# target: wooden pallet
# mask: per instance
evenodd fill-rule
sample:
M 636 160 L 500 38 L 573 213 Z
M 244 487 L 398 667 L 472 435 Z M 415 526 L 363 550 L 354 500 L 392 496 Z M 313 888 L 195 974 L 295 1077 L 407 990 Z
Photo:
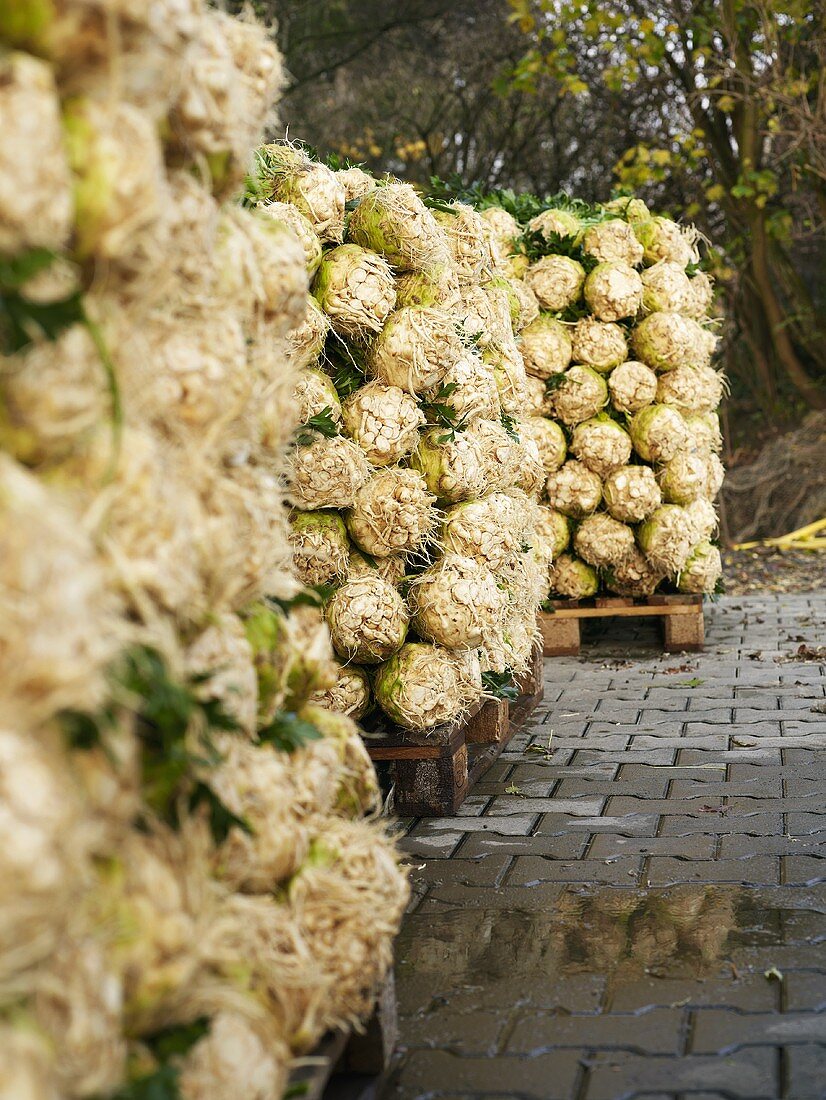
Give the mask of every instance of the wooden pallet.
M 554 611 L 541 613 L 539 619 L 544 642 L 544 656 L 576 655 L 580 652 L 582 620 L 593 618 L 620 617 L 657 617 L 662 627 L 665 652 L 702 651 L 704 644 L 703 596 L 687 595 L 662 595 L 639 599 L 616 597 L 603 597 L 586 601 L 552 600 Z
M 288 1092 L 292 1091 L 304 1100 L 365 1100 L 369 1096 L 376 1096 L 382 1078 L 389 1065 L 398 1037 L 396 992 L 392 970 L 383 984 L 373 1013 L 362 1032 L 337 1031 L 326 1036 L 309 1057 L 300 1060 L 290 1075 Z
M 520 697 L 512 702 L 493 700 L 486 702 L 467 719 L 422 733 L 413 733 L 383 724 L 364 732 L 365 745 L 374 763 L 390 763 L 394 795 L 394 811 L 401 816 L 453 816 L 479 777 L 487 771 L 520 725 L 542 697 L 542 646 L 536 645 L 530 669 L 518 682 Z

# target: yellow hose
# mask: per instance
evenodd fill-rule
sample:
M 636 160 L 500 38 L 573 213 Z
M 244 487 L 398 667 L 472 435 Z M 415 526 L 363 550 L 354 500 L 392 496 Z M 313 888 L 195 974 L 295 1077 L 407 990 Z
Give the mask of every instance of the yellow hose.
M 774 547 L 782 550 L 791 549 L 816 550 L 826 549 L 826 537 L 816 537 L 820 531 L 826 530 L 826 516 L 788 534 L 778 537 L 735 544 L 731 549 L 738 550 L 745 550 L 763 546 Z

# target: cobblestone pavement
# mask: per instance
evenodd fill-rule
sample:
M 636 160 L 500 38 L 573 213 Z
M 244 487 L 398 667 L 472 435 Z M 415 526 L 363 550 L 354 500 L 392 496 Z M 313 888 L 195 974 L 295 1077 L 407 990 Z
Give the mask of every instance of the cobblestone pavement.
M 545 661 L 545 700 L 454 818 L 406 822 L 404 845 L 414 865 L 415 896 L 397 949 L 402 1045 L 385 1099 L 496 1097 L 578 1100 L 742 1098 L 746 1100 L 812 1100 L 826 1096 L 826 888 L 824 880 L 826 703 L 826 668 L 797 654 L 799 647 L 826 643 L 826 594 L 725 598 L 708 608 L 706 653 L 677 656 L 658 653 L 654 623 L 615 619 L 580 657 Z

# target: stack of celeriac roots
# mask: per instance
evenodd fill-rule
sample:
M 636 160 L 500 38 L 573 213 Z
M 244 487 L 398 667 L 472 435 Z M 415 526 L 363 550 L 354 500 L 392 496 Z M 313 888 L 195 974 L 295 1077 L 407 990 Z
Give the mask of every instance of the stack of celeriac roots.
M 698 233 L 665 217 L 653 215 L 639 198 L 618 198 L 598 207 L 563 198 L 546 202 L 502 192 L 487 197 L 474 196 L 513 274 L 522 279 L 539 300 L 540 315 L 522 330 L 518 342 L 529 377 L 530 431 L 547 440 L 541 531 L 551 557 L 550 596 L 580 600 L 607 592 L 629 597 L 646 597 L 658 590 L 696 594 L 715 592 L 721 575 L 720 551 L 711 541 L 718 524 L 714 504 L 725 474 L 719 456 L 722 443 L 717 409 L 724 391 L 724 378 L 711 364 L 717 340 L 709 313 L 712 303 L 712 283 L 699 264 Z
M 550 560 L 546 545 L 537 539 L 538 497 L 555 462 L 556 437 L 539 418 L 524 420 L 530 386 L 517 335 L 540 317 L 539 304 L 526 282 L 510 277 L 487 222 L 465 203 L 426 204 L 411 186 L 391 178 L 376 180 L 357 167 L 333 170 L 291 144 L 262 146 L 247 201 L 268 216 L 289 223 L 301 234 L 314 295 L 301 326 L 289 335 L 295 361 L 303 367 L 296 389 L 303 425 L 290 458 L 291 538 L 300 577 L 324 594 L 327 619 L 340 666 L 337 684 L 323 695 L 329 706 L 360 719 L 376 704 L 392 722 L 410 730 L 429 730 L 464 716 L 488 693 L 514 692 L 513 677 L 527 668 L 535 640 L 537 610 L 547 591 Z
M 392 842 L 376 816 L 376 778 L 353 721 L 310 700 L 336 684 L 337 669 L 322 611 L 294 576 L 282 476 L 296 424 L 294 332 L 308 315 L 307 242 L 271 210 L 246 210 L 237 200 L 281 83 L 280 57 L 263 28 L 206 9 L 199 0 L 58 0 L 14 5 L 0 12 L 0 759 L 0 1096 L 35 1099 L 128 1097 L 281 1100 L 292 1059 L 309 1051 L 328 1028 L 354 1024 L 370 1010 L 409 891 Z

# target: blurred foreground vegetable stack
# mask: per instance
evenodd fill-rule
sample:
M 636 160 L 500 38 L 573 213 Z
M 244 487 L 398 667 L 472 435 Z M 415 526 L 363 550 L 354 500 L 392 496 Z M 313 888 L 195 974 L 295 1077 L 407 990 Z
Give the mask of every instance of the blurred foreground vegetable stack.
M 264 214 L 300 227 L 314 297 L 301 327 L 290 334 L 295 363 L 302 367 L 296 390 L 305 423 L 290 463 L 291 537 L 302 580 L 325 591 L 327 618 L 340 665 L 337 685 L 322 696 L 336 709 L 361 718 L 376 703 L 392 721 L 412 730 L 426 730 L 464 715 L 487 693 L 511 690 L 512 676 L 526 668 L 536 633 L 536 611 L 547 588 L 550 560 L 536 549 L 537 496 L 545 483 L 547 438 L 520 417 L 527 400 L 527 378 L 515 334 L 540 314 L 534 293 L 501 264 L 489 226 L 468 204 L 450 203 L 428 207 L 411 186 L 390 178 L 377 181 L 357 167 L 334 170 L 291 145 L 263 146 L 249 199 Z
M 363 816 L 376 807 L 376 778 L 353 722 L 308 701 L 337 679 L 329 636 L 316 600 L 293 577 L 281 474 L 295 427 L 293 332 L 308 312 L 307 240 L 271 212 L 244 209 L 235 201 L 281 83 L 280 57 L 263 28 L 205 9 L 199 0 L 56 0 L 13 4 L 0 13 L 0 741 L 0 1095 L 38 1099 L 93 1097 L 280 1100 L 293 1056 L 307 1052 L 328 1027 L 355 1022 L 370 1009 L 406 899 L 407 884 L 384 828 Z
M 720 552 L 711 540 L 718 524 L 713 503 L 723 480 L 718 406 L 724 391 L 724 378 L 711 364 L 717 340 L 709 316 L 713 287 L 701 268 L 696 231 L 654 214 L 639 199 L 619 198 L 597 208 L 564 198 L 545 201 L 500 191 L 491 195 L 465 193 L 494 231 L 513 274 L 519 274 L 538 299 L 541 313 L 521 331 L 518 343 L 529 377 L 529 422 L 534 433 L 557 443 L 543 496 L 542 531 L 553 556 L 550 595 L 579 600 L 606 592 L 642 598 L 662 589 L 696 594 L 714 592 L 721 574 Z M 442 184 L 441 193 L 456 193 Z

